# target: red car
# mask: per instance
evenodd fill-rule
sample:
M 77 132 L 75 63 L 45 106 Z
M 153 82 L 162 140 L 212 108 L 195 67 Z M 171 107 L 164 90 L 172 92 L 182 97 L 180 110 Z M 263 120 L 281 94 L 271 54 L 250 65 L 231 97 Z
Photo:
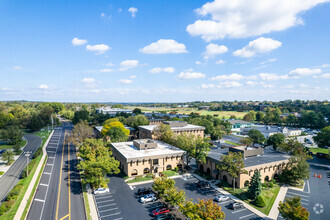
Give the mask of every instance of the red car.
M 152 217 L 153 216 L 158 216 L 156 215 L 164 214 L 170 212 L 170 210 L 166 208 L 157 208 L 157 209 L 153 211 L 150 213 Z

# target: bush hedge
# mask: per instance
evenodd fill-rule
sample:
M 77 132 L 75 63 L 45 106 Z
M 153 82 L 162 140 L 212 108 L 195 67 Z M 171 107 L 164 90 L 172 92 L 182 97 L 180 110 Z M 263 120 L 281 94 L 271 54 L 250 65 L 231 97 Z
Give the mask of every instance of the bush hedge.
M 265 207 L 266 205 L 262 197 L 260 196 L 258 196 L 255 200 L 254 202 L 256 206 L 261 207 Z
M 3 202 L 0 207 L 0 216 L 1 216 L 9 211 L 15 203 L 15 202 L 23 187 L 23 185 L 21 184 L 17 184 L 10 192 L 7 197 L 6 199 L 7 200 Z
M 36 151 L 33 156 L 34 159 L 41 155 L 42 155 L 43 151 L 42 153 L 42 148 L 39 147 Z
M 269 187 L 272 188 L 274 187 L 274 184 L 271 182 L 269 182 Z

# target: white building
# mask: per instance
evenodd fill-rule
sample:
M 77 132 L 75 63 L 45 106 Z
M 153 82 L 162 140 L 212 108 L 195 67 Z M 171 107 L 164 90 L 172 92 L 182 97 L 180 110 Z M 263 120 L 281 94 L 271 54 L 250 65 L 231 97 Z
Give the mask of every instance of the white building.
M 103 107 L 99 108 L 95 108 L 96 112 L 97 113 L 107 114 L 111 116 L 116 116 L 117 113 L 123 113 L 132 114 L 132 110 L 128 109 L 115 108 L 107 107 Z

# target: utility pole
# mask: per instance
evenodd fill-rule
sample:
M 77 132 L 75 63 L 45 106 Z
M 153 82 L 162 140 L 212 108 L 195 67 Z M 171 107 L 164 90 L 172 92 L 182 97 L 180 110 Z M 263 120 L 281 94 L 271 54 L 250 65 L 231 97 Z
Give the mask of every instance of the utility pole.
M 32 152 L 28 151 L 26 151 L 25 154 L 27 160 L 27 175 L 26 176 L 30 175 L 28 173 L 29 173 L 28 168 L 28 160 Z

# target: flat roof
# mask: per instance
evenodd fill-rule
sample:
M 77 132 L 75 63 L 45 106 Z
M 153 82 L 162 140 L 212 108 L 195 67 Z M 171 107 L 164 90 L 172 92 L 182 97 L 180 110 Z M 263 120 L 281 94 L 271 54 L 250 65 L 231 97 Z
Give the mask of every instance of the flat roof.
M 186 152 L 178 148 L 163 142 L 156 140 L 152 141 L 157 143 L 157 148 L 144 150 L 140 150 L 133 145 L 133 141 L 127 142 L 111 143 L 112 147 L 116 149 L 128 162 L 133 160 L 140 159 L 145 159 L 157 157 L 174 156 L 181 156 Z
M 251 124 L 253 123 L 241 120 L 231 119 L 226 120 L 231 124 L 237 124 L 235 123 L 246 124 Z
M 244 163 L 246 168 L 258 165 L 270 163 L 289 159 L 290 156 L 287 155 L 270 149 L 264 148 L 264 154 L 259 156 L 254 156 L 248 157 L 244 159 Z M 230 148 L 226 148 L 222 149 L 218 147 L 214 148 L 211 148 L 211 150 L 208 155 L 208 157 L 214 160 L 219 161 L 220 161 L 220 157 L 224 155 L 228 155 L 229 149 Z
M 194 125 L 190 124 L 185 125 L 187 126 L 175 127 L 171 127 L 171 130 L 185 130 L 194 129 L 205 130 L 205 127 L 201 126 Z M 153 131 L 153 129 L 158 125 L 148 125 L 144 126 L 140 126 L 138 127 L 146 130 Z

